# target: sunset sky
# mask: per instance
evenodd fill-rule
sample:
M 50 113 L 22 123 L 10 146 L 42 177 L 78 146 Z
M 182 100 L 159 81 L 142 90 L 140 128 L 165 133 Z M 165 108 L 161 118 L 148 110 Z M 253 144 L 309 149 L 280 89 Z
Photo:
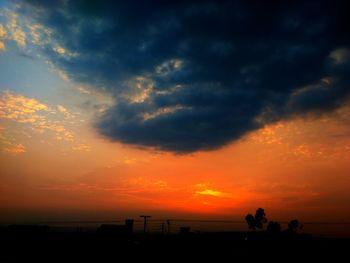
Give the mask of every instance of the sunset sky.
M 279 220 L 298 218 L 305 221 L 350 221 L 350 18 L 346 1 L 295 1 L 288 5 L 278 1 L 203 1 L 87 1 L 60 0 L 0 1 L 0 221 L 121 219 L 147 213 L 159 218 L 207 218 L 243 220 L 245 215 L 259 207 L 265 208 L 268 218 Z

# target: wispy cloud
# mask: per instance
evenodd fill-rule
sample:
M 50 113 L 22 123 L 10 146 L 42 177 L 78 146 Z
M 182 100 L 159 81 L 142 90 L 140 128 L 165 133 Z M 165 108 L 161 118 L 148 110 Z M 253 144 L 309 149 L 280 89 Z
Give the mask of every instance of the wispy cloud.
M 0 51 L 4 51 L 5 50 L 5 46 L 4 42 L 0 41 Z
M 12 120 L 19 122 L 26 123 L 34 123 L 38 121 L 44 118 L 37 113 L 42 112 L 51 112 L 48 106 L 34 99 L 29 98 L 7 91 L 2 93 L 0 99 L 0 118 Z
M 32 128 L 36 131 L 40 133 L 47 131 L 51 131 L 56 134 L 56 138 L 65 140 L 72 141 L 74 137 L 72 133 L 66 129 L 62 121 L 56 120 L 51 116 L 57 113 L 57 112 L 46 104 L 42 103 L 35 99 L 25 97 L 21 95 L 6 91 L 0 95 L 0 118 L 20 123 L 26 123 L 30 124 Z M 59 112 L 63 113 L 64 118 L 72 118 L 72 116 L 63 106 L 59 105 Z
M 16 144 L 16 145 L 9 147 L 3 149 L 3 152 L 8 153 L 12 155 L 18 155 L 26 152 L 26 147 L 22 144 Z
M 215 187 L 210 184 L 204 183 L 199 183 L 192 186 L 193 192 L 196 195 L 208 196 L 215 197 L 229 197 L 229 194 L 225 192 L 215 189 Z
M 5 38 L 7 34 L 5 27 L 1 24 L 0 25 L 0 38 Z
M 7 91 L 0 93 L 0 119 L 3 123 L 4 129 L 14 124 L 20 124 L 19 128 L 24 131 L 29 131 L 35 134 L 48 134 L 53 140 L 61 140 L 74 143 L 74 138 L 73 131 L 67 126 L 71 121 L 75 119 L 75 115 L 62 105 L 57 105 L 57 107 L 52 107 L 33 98 L 29 98 L 22 95 Z M 14 134 L 7 131 L 6 135 L 2 133 L 1 142 L 6 153 L 21 153 L 25 152 L 25 148 L 17 141 L 13 139 Z M 80 150 L 88 151 L 90 146 L 83 144 L 73 145 L 73 150 L 77 151 Z M 9 128 L 5 130 L 11 130 L 15 133 L 19 131 Z
M 83 151 L 87 152 L 91 151 L 91 147 L 89 145 L 85 144 L 79 144 L 77 145 L 72 147 L 73 151 Z
M 5 43 L 3 41 L 5 38 L 7 34 L 7 32 L 2 24 L 0 24 L 0 51 L 4 51 L 5 49 Z
M 26 47 L 26 34 L 23 29 L 21 25 L 19 25 L 18 20 L 18 14 L 17 14 L 14 12 L 9 12 L 8 15 L 8 19 L 7 28 L 9 32 L 9 36 L 8 36 L 11 40 L 15 41 L 18 46 L 22 48 Z
M 34 23 L 27 23 L 27 29 L 29 30 L 29 34 L 31 38 L 31 42 L 35 45 L 44 45 L 50 42 L 51 40 L 51 31 L 47 28 L 40 24 Z
M 216 190 L 208 189 L 204 189 L 206 190 L 196 191 L 195 192 L 196 194 L 203 195 L 218 197 L 222 196 L 223 194 L 224 193 Z
M 73 119 L 75 116 L 67 110 L 64 106 L 60 105 L 57 105 L 57 107 L 58 111 L 64 115 L 66 119 Z

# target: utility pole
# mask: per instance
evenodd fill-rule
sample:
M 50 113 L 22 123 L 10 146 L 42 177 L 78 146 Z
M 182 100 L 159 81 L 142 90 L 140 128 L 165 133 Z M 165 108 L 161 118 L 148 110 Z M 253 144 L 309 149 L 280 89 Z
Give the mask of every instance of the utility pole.
M 147 219 L 151 217 L 152 216 L 146 215 L 141 215 L 140 218 L 141 216 L 144 220 L 144 233 L 146 233 L 147 225 Z

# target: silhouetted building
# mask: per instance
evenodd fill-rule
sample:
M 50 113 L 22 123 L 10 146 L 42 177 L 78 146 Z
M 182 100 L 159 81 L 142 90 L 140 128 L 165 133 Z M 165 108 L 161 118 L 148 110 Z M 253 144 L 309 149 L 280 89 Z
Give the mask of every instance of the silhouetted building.
M 134 220 L 130 219 L 126 219 L 125 221 L 125 225 L 127 233 L 127 234 L 131 234 L 129 235 L 133 234 L 133 230 Z
M 13 234 L 22 235 L 42 235 L 47 233 L 49 229 L 49 226 L 45 225 L 9 225 L 8 228 L 9 232 Z
M 124 225 L 112 224 L 103 224 L 99 227 L 98 232 L 99 233 L 104 235 L 113 236 L 127 236 L 133 234 L 133 228 L 134 220 L 128 219 L 127 218 Z
M 146 233 L 147 229 L 147 223 L 149 218 L 151 218 L 151 216 L 149 215 L 140 215 L 140 218 L 141 216 L 144 220 L 144 233 Z
M 187 227 L 183 226 L 185 227 L 180 227 L 180 234 L 186 234 L 190 233 L 190 227 L 185 226 Z

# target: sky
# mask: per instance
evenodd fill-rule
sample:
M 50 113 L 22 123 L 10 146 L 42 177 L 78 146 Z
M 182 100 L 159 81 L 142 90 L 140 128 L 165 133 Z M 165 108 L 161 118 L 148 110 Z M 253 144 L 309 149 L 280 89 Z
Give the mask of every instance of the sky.
M 280 1 L 113 1 L 31 0 L 27 1 L 0 0 L 0 221 L 87 220 L 125 218 L 147 213 L 159 218 L 225 219 L 244 220 L 245 215 L 263 206 L 269 219 L 283 220 L 350 222 L 350 210 L 350 27 L 349 4 L 345 1 L 294 1 L 288 4 Z

